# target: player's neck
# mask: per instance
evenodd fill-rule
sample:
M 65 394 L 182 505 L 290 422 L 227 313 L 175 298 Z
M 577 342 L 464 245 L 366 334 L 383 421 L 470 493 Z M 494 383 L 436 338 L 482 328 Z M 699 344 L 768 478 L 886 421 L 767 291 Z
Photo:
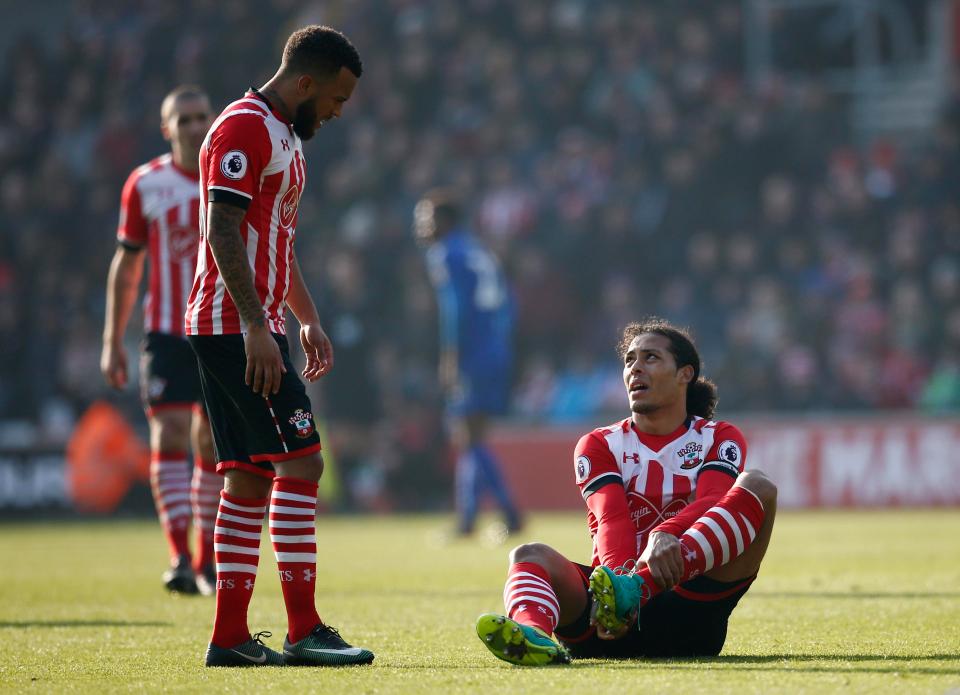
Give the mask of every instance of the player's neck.
M 632 413 L 632 420 L 636 429 L 641 432 L 652 435 L 667 435 L 678 429 L 687 419 L 686 408 L 678 408 L 660 409 L 654 412 L 644 414 Z
M 290 107 L 283 95 L 282 83 L 276 74 L 274 77 L 261 87 L 258 91 L 260 95 L 267 99 L 271 108 L 275 110 L 289 122 L 293 122 L 294 109 Z
M 172 160 L 176 167 L 186 172 L 193 174 L 198 174 L 199 170 L 199 152 L 192 156 L 185 156 L 183 151 L 178 148 L 172 148 L 171 152 L 172 156 Z

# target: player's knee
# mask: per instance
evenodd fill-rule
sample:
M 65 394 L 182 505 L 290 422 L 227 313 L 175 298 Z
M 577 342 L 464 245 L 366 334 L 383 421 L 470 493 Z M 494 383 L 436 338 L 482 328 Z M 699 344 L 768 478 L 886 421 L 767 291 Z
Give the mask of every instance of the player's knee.
M 323 474 L 324 468 L 324 462 L 321 452 L 316 452 L 300 460 L 300 465 L 302 473 L 300 477 L 307 479 L 319 480 Z
M 549 553 L 552 549 L 548 546 L 541 543 L 534 542 L 522 544 L 516 547 L 510 552 L 510 563 L 525 562 L 531 562 L 537 564 L 543 565 L 547 560 Z
M 325 466 L 324 461 L 322 455 L 318 452 L 315 456 L 315 461 L 314 465 L 316 472 L 316 477 L 318 481 L 320 479 L 324 471 Z
M 275 464 L 276 471 L 279 476 L 296 478 L 304 480 L 318 481 L 322 475 L 324 468 L 323 456 L 318 452 L 284 462 L 279 462 Z
M 765 474 L 758 470 L 752 470 L 741 474 L 738 479 L 738 484 L 754 493 L 760 500 L 764 507 L 768 509 L 776 505 L 777 497 L 777 487 Z
M 246 499 L 257 499 L 265 497 L 269 494 L 271 483 L 269 479 L 238 469 L 230 469 L 225 472 L 224 491 L 230 495 Z
M 189 448 L 190 434 L 190 422 L 183 417 L 153 416 L 150 421 L 151 444 L 155 450 L 170 452 L 184 452 Z

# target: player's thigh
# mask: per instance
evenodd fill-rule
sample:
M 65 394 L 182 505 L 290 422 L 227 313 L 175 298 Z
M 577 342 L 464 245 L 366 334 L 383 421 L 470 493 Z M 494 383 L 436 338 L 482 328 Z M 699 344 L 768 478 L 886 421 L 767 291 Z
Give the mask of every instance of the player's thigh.
M 190 444 L 191 410 L 187 407 L 172 406 L 168 407 L 151 409 L 147 414 L 150 433 L 150 446 L 153 451 L 175 453 L 185 453 Z
M 248 433 L 255 424 L 249 421 L 250 403 L 263 419 L 266 410 L 262 397 L 257 396 L 244 384 L 245 360 L 242 335 L 223 335 L 219 336 L 190 336 L 190 343 L 197 355 L 204 406 L 213 440 L 216 460 L 220 471 L 236 466 L 249 466 L 254 474 L 261 474 L 269 480 L 273 475 L 272 466 L 267 466 L 262 470 L 253 471 L 248 450 Z
M 152 332 L 146 335 L 141 343 L 140 386 L 141 401 L 148 417 L 152 411 L 178 407 L 189 408 L 200 399 L 201 389 L 197 359 L 187 340 L 181 337 L 162 333 Z
M 214 457 L 213 437 L 209 420 L 207 416 L 205 408 L 200 404 L 195 404 L 191 411 L 190 432 L 191 444 L 195 453 L 204 459 L 208 460 Z
M 638 620 L 640 629 L 633 636 L 635 656 L 684 658 L 717 656 L 722 649 L 726 639 L 729 617 L 739 601 L 752 584 L 752 578 L 735 582 L 722 582 L 706 576 L 701 576 L 687 582 L 677 589 L 659 594 L 641 608 Z
M 261 447 L 273 462 L 301 459 L 303 464 L 318 464 L 321 460 L 319 455 L 320 443 L 311 403 L 304 384 L 290 360 L 288 343 L 285 336 L 274 336 L 278 343 L 286 370 L 282 375 L 278 392 L 259 402 L 262 409 L 264 401 L 273 427 L 267 428 L 258 427 L 255 435 L 261 438 Z

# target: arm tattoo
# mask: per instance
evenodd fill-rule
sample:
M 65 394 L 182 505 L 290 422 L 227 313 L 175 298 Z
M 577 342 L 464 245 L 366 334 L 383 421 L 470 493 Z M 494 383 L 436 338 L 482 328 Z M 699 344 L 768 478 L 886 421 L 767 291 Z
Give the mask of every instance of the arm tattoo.
M 241 318 L 247 326 L 265 325 L 264 310 L 256 290 L 248 256 L 240 231 L 240 227 L 246 214 L 246 210 L 230 204 L 211 202 L 208 206 L 208 240 L 219 272 Z

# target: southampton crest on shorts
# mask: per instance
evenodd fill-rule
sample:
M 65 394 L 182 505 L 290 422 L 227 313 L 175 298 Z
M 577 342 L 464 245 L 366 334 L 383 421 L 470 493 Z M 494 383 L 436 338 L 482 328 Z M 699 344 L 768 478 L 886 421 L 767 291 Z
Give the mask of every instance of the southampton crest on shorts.
M 297 437 L 302 438 L 308 438 L 314 431 L 314 427 L 312 421 L 313 417 L 311 413 L 300 408 L 298 408 L 289 420 L 290 424 L 296 428 L 297 432 Z

